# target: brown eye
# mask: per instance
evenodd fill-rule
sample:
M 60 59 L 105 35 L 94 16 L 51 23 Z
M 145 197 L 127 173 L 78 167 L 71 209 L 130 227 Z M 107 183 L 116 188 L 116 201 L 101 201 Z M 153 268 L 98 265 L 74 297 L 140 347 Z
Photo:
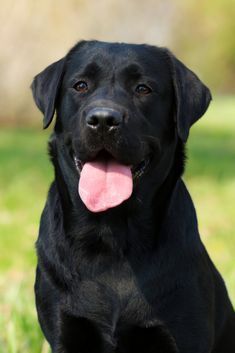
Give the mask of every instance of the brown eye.
M 144 84 L 140 84 L 136 87 L 135 91 L 140 95 L 146 95 L 152 92 L 151 88 Z
M 78 81 L 74 86 L 74 90 L 75 88 L 78 92 L 82 93 L 86 93 L 88 90 L 88 86 L 86 82 L 84 81 Z

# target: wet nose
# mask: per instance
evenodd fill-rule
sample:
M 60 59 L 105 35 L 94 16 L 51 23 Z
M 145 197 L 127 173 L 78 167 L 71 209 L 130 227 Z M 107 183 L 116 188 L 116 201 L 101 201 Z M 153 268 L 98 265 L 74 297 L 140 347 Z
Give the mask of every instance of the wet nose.
M 108 108 L 94 108 L 87 114 L 86 119 L 86 121 L 87 127 L 91 128 L 95 130 L 102 129 L 108 131 L 113 129 L 117 129 L 119 127 L 123 120 L 123 114 L 120 112 L 114 109 Z

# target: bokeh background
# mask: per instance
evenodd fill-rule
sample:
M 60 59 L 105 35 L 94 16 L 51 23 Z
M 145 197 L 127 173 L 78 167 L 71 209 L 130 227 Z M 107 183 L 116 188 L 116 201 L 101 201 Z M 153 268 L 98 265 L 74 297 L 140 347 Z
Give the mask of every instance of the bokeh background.
M 51 131 L 42 131 L 42 117 L 34 105 L 29 87 L 33 77 L 46 66 L 62 57 L 75 42 L 81 39 L 94 39 L 140 43 L 145 42 L 169 47 L 185 63 L 211 88 L 214 99 L 208 111 L 202 119 L 192 128 L 188 145 L 188 157 L 187 170 L 184 177 L 197 208 L 200 232 L 210 255 L 224 277 L 232 300 L 235 305 L 235 96 L 235 0 L 144 0 L 66 0 L 1 0 L 0 19 L 0 41 L 1 45 L 0 64 L 1 79 L 0 84 L 0 353 L 48 353 L 49 349 L 41 334 L 36 317 L 33 292 L 34 273 L 36 260 L 34 246 L 37 236 L 39 220 L 49 184 L 53 177 L 53 171 L 46 154 L 46 142 Z

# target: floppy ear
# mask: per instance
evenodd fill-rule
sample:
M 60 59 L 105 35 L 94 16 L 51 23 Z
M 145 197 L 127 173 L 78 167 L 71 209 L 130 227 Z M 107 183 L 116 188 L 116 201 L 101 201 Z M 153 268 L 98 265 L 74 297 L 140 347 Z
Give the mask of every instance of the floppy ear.
M 37 106 L 44 115 L 43 124 L 43 128 L 46 129 L 50 124 L 53 118 L 55 112 L 56 104 L 56 100 L 62 78 L 64 66 L 64 58 L 52 64 L 45 69 L 35 77 L 31 85 L 32 90 L 34 99 Z
M 177 127 L 178 134 L 182 141 L 186 143 L 191 125 L 195 123 L 206 111 L 212 98 L 210 91 L 200 80 L 197 76 L 180 61 L 175 57 L 172 53 L 168 52 L 170 58 L 172 73 L 173 83 L 175 92 L 176 106 L 176 116 L 175 116 Z

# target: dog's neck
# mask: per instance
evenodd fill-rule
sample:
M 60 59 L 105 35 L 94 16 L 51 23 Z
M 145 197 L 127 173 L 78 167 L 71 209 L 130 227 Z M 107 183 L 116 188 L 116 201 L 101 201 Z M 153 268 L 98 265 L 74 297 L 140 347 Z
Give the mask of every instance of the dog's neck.
M 184 169 L 184 146 L 180 141 L 174 142 L 166 152 L 157 167 L 164 172 L 157 174 L 154 180 L 150 178 L 145 180 L 143 184 L 139 183 L 133 196 L 126 202 L 120 206 L 98 214 L 89 212 L 78 196 L 77 185 L 78 181 L 71 158 L 68 158 L 68 149 L 63 144 L 58 146 L 58 140 L 54 139 L 50 143 L 50 151 L 51 157 L 55 170 L 55 180 L 61 203 L 63 214 L 63 219 L 65 232 L 71 232 L 76 233 L 76 237 L 87 238 L 87 233 L 91 234 L 96 233 L 90 239 L 94 240 L 98 237 L 100 242 L 101 237 L 107 247 L 115 249 L 119 251 L 127 248 L 129 234 L 135 234 L 138 239 L 137 243 L 142 247 L 143 239 L 145 247 L 152 247 L 157 238 L 169 204 L 173 190 Z M 146 194 L 146 182 L 149 190 Z M 124 231 L 120 235 L 120 228 Z M 72 164 L 67 164 L 70 159 Z M 118 228 L 119 234 L 116 233 Z

